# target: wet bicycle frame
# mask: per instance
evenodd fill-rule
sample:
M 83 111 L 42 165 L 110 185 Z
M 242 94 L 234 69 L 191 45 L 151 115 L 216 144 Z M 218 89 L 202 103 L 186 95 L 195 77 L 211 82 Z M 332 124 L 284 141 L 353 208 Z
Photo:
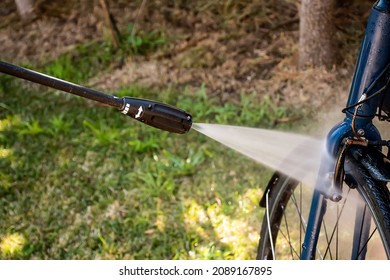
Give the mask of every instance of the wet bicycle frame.
M 335 158 L 340 157 L 339 152 L 346 139 L 359 138 L 363 138 L 372 142 L 386 144 L 382 139 L 378 130 L 373 123 L 373 119 L 377 117 L 381 120 L 389 120 L 387 116 L 390 110 L 390 94 L 388 85 L 390 76 L 390 0 L 379 0 L 373 6 L 369 17 L 364 38 L 362 42 L 346 107 L 343 111 L 345 114 L 345 119 L 331 130 L 327 137 L 327 151 Z M 336 201 L 339 199 L 339 191 L 336 187 L 329 185 L 327 189 L 322 188 L 322 179 L 324 174 L 332 171 L 327 167 L 323 167 L 320 171 L 313 196 L 304 241 L 302 247 L 302 252 L 301 259 L 313 259 L 315 256 L 316 246 L 318 239 L 327 198 Z M 363 241 L 354 236 L 353 244 L 353 248 L 357 247 Z M 380 174 L 385 167 L 380 165 L 376 167 Z M 377 157 L 377 154 L 373 154 L 372 157 Z M 362 227 L 362 231 L 367 230 Z M 360 258 L 364 258 L 363 254 Z

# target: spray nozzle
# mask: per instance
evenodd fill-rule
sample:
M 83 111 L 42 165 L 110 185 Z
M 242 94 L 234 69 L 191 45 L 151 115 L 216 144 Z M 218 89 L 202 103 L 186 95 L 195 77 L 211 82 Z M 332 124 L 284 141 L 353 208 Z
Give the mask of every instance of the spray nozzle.
M 170 132 L 182 134 L 186 133 L 190 130 L 192 123 L 192 116 L 186 112 L 182 110 L 172 106 L 154 101 L 143 99 L 124 97 L 123 100 L 123 105 L 121 109 L 120 109 L 122 113 L 127 115 L 135 119 L 153 127 Z

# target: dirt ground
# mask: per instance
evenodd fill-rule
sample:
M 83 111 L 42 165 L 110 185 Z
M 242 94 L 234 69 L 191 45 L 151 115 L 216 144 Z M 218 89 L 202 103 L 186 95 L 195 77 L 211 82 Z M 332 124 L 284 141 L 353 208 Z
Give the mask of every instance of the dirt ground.
M 109 1 L 111 12 L 120 30 L 125 30 L 129 24 L 134 24 L 138 29 L 149 30 L 163 30 L 169 39 L 169 44 L 151 55 L 130 57 L 127 61 L 89 81 L 88 85 L 105 90 L 114 90 L 118 87 L 135 83 L 141 85 L 156 87 L 176 86 L 197 89 L 204 83 L 209 94 L 220 98 L 221 102 L 235 102 L 241 93 L 257 92 L 259 97 L 270 96 L 276 103 L 307 107 L 317 110 L 326 110 L 335 104 L 343 104 L 350 84 L 353 68 L 370 7 L 371 1 L 346 1 L 336 9 L 335 18 L 340 57 L 340 63 L 331 70 L 320 69 L 296 70 L 298 45 L 299 9 L 299 0 L 274 1 L 193 1 L 121 1 Z M 105 30 L 103 22 L 102 10 L 97 1 L 52 1 L 36 0 L 38 18 L 30 22 L 22 22 L 18 16 L 13 0 L 3 0 L 0 6 L 0 33 L 1 59 L 15 63 L 42 63 L 71 50 L 78 44 L 93 41 L 103 40 Z

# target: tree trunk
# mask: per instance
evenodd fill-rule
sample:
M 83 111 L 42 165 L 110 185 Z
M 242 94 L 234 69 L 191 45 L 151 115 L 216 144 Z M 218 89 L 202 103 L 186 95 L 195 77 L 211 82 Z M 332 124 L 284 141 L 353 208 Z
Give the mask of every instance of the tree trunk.
M 333 13 L 335 0 L 301 0 L 300 21 L 299 44 L 299 66 L 301 69 L 308 66 L 313 67 L 319 67 L 324 66 L 328 68 L 332 67 L 336 61 L 335 46 L 335 27 L 333 23 Z
M 109 8 L 108 4 L 106 0 L 100 0 L 100 4 L 102 8 L 105 25 L 108 30 L 111 41 L 114 48 L 115 49 L 119 48 L 120 44 L 120 35 L 113 18 L 109 10 Z
M 17 7 L 18 12 L 22 20 L 30 20 L 35 18 L 36 16 L 36 14 L 34 10 L 34 0 L 15 0 L 15 3 Z

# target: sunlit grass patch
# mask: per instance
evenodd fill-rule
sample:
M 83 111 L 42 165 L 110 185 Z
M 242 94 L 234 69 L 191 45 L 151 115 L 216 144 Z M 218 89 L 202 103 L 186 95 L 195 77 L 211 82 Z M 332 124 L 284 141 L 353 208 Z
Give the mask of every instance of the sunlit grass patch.
M 207 239 L 209 237 L 206 230 L 204 228 L 208 226 L 210 229 L 211 225 L 210 218 L 209 218 L 205 209 L 195 201 L 193 200 L 188 200 L 184 203 L 185 205 L 184 222 L 186 227 L 190 229 L 200 236 Z
M 218 240 L 218 243 L 224 244 L 223 249 L 219 253 L 223 254 L 224 258 L 235 259 L 252 259 L 254 256 L 254 249 L 257 245 L 261 216 L 256 202 L 261 196 L 262 191 L 259 189 L 249 189 L 243 193 L 234 195 L 233 201 L 223 201 L 218 196 L 214 197 L 214 203 L 210 204 L 200 204 L 194 200 L 189 199 L 185 203 L 184 223 L 187 229 L 199 236 L 200 240 Z M 217 250 L 221 247 L 212 242 L 205 246 L 199 240 L 189 254 L 191 258 L 196 259 L 219 258 L 223 256 L 212 255 L 211 251 Z M 231 214 L 226 214 L 225 207 L 231 207 Z
M 26 242 L 26 240 L 23 235 L 22 235 L 18 233 L 11 233 L 13 234 L 8 234 L 2 237 L 1 236 L 0 247 L 0 251 L 2 256 L 6 258 L 12 258 L 19 257 Z
M 0 147 L 0 159 L 8 158 L 9 157 L 12 155 L 12 149 L 9 149 Z
M 223 213 L 222 206 L 217 204 L 215 204 L 208 208 L 207 212 L 216 234 L 221 242 L 235 249 L 232 252 L 234 259 L 250 259 L 253 255 L 253 248 L 256 248 L 258 237 L 258 225 L 256 224 L 256 220 L 241 215 L 239 210 L 234 211 L 237 215 L 227 215 Z M 253 216 L 253 213 L 249 214 Z
M 19 115 L 7 115 L 5 118 L 1 119 L 0 120 L 0 132 L 5 131 L 9 129 L 13 126 L 16 126 L 21 124 L 22 123 L 21 119 Z

